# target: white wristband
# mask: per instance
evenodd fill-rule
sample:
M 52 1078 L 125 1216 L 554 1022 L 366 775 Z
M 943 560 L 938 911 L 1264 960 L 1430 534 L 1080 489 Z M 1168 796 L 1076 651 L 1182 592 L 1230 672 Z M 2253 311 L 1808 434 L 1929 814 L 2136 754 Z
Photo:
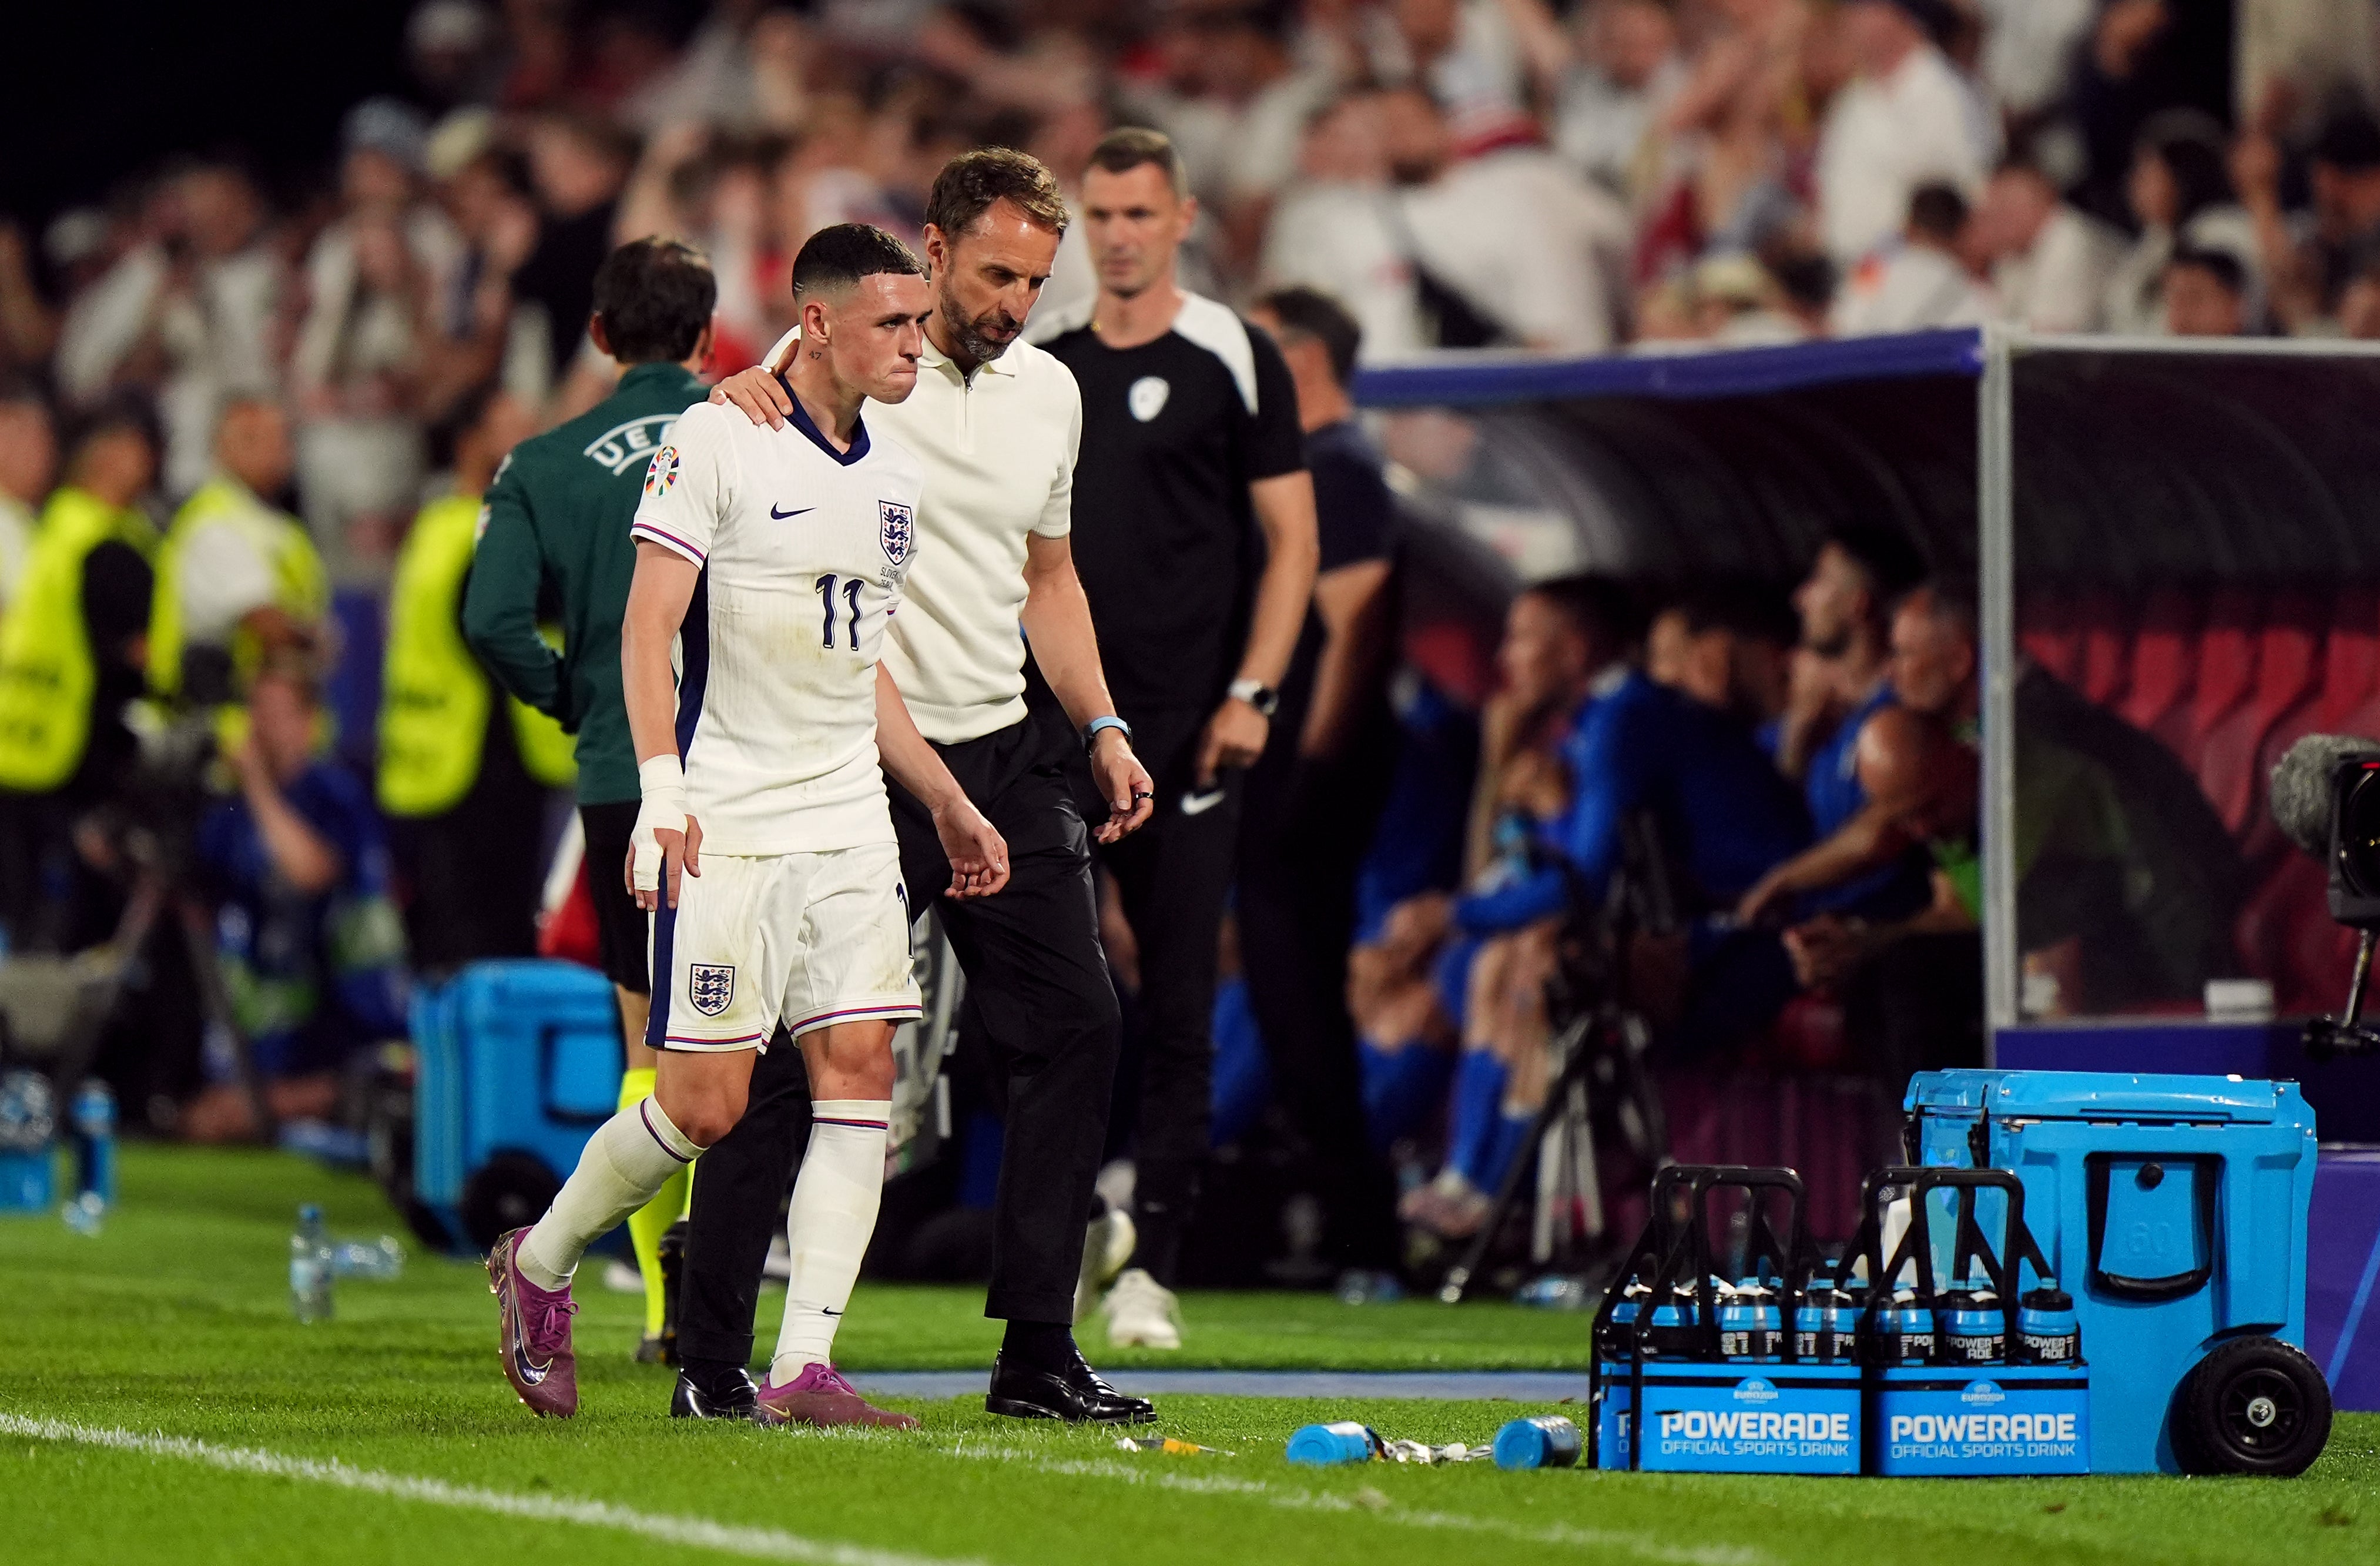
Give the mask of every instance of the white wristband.
M 677 755 L 665 753 L 643 760 L 638 768 L 641 794 L 640 809 L 632 832 L 632 886 L 640 892 L 659 889 L 664 856 L 655 833 L 660 829 L 684 833 L 686 826 L 686 792 L 682 763 Z

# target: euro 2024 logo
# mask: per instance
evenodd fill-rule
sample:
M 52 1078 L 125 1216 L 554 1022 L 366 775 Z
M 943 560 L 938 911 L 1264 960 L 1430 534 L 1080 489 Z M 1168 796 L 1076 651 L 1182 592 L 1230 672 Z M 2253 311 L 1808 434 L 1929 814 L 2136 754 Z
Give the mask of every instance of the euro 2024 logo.
M 659 448 L 650 459 L 643 483 L 643 493 L 650 497 L 658 497 L 673 488 L 679 475 L 681 465 L 680 454 L 673 444 Z

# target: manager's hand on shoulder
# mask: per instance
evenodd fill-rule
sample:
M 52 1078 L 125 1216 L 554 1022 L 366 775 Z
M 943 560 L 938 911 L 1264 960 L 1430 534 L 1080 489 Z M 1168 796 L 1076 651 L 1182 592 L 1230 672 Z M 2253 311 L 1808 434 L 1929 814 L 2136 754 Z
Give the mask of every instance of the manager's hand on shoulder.
M 782 383 L 765 366 L 754 366 L 738 373 L 715 385 L 708 398 L 712 404 L 732 405 L 743 412 L 755 424 L 765 424 L 773 429 L 782 429 L 792 411 L 792 401 Z

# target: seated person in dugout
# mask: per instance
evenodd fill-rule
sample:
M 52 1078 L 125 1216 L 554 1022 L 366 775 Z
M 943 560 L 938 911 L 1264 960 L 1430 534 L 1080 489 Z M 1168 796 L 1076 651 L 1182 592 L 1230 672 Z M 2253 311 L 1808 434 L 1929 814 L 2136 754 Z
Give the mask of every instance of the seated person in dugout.
M 406 1033 L 404 947 L 400 919 L 389 894 L 389 863 L 382 828 L 366 786 L 318 751 L 322 716 L 312 674 L 302 663 L 284 655 L 265 664 L 249 689 L 248 734 L 227 760 L 237 783 L 237 797 L 214 804 L 200 824 L 196 850 L 217 907 L 217 960 L 271 1113 L 280 1119 L 325 1119 L 337 1107 L 343 1071 L 358 1050 Z M 255 1135 L 260 1129 L 238 1075 L 231 1041 L 211 1029 L 204 1058 L 209 1085 L 184 1113 L 183 1129 L 194 1141 L 225 1141 Z
M 1405 918 L 1409 935 L 1460 932 L 1449 966 L 1460 962 L 1464 941 L 1478 945 L 1458 988 L 1449 969 L 1441 990 L 1462 1000 L 1465 1054 L 1459 1073 L 1449 1168 L 1407 1202 L 1407 1217 L 1450 1235 L 1476 1226 L 1490 1191 L 1515 1157 L 1550 1076 L 1546 988 L 1559 963 L 1560 936 L 1579 911 L 1605 909 L 1616 877 L 1632 868 L 1631 836 L 1667 863 L 1632 866 L 1645 877 L 1645 918 L 1677 920 L 1679 929 L 1631 929 L 1633 969 L 1645 936 L 1668 939 L 1673 981 L 1665 993 L 1631 996 L 1689 1058 L 1734 1044 L 1761 1027 L 1793 990 L 1785 954 L 1774 936 L 1706 918 L 1808 839 L 1801 802 L 1755 742 L 1728 674 L 1710 679 L 1711 703 L 1663 685 L 1617 656 L 1599 667 L 1580 716 L 1560 750 L 1570 798 L 1559 819 L 1524 825 L 1517 834 L 1518 873 L 1456 900 L 1418 901 Z M 1692 662 L 1711 671 L 1731 670 L 1737 632 L 1719 615 L 1690 614 Z M 1666 898 L 1650 895 L 1653 879 L 1666 885 Z
M 1800 982 L 1843 997 L 1848 1034 L 1866 1067 L 1895 1082 L 1912 1071 L 1981 1061 L 1980 686 L 1973 601 L 1958 585 L 1936 582 L 1907 594 L 1891 621 L 1892 679 L 1898 703 L 1872 719 L 1858 749 L 1859 777 L 1871 803 L 1836 834 L 1779 869 L 1771 883 L 1786 894 L 1841 882 L 1918 844 L 1934 863 L 1929 905 L 1896 920 L 1820 912 L 1786 933 Z M 2196 789 L 2171 789 L 2173 763 L 2143 756 L 2154 744 L 2086 705 L 2036 668 L 2025 667 L 2018 681 L 2015 865 L 2026 1012 L 2055 1016 L 2193 992 L 2220 959 L 2223 864 L 2238 859 Z

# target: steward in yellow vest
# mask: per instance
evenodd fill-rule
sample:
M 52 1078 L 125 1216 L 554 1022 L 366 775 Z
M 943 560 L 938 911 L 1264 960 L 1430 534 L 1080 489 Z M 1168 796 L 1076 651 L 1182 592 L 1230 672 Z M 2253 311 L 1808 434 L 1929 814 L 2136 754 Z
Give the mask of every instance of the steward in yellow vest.
M 276 402 L 243 398 L 226 407 L 217 429 L 215 474 L 177 510 L 158 557 L 158 581 L 149 633 L 148 671 L 151 691 L 164 699 L 210 704 L 237 702 L 269 652 L 289 645 L 309 653 L 321 652 L 330 590 L 321 557 L 304 524 L 260 497 L 277 494 L 287 484 L 295 462 L 287 418 Z
M 91 428 L 76 452 L 67 481 L 46 503 L 0 635 L 0 789 L 42 795 L 65 789 L 91 758 L 95 722 L 108 732 L 109 762 L 128 761 L 130 738 L 117 716 L 122 703 L 138 694 L 140 642 L 149 615 L 155 530 L 132 503 L 154 478 L 155 448 L 144 427 L 129 416 Z
M 524 409 L 505 393 L 489 392 L 466 402 L 455 444 L 456 492 L 430 504 L 417 516 L 398 556 L 391 594 L 379 730 L 378 803 L 393 821 L 395 846 L 410 895 L 408 911 L 416 966 L 432 970 L 482 958 L 529 954 L 534 948 L 534 916 L 540 893 L 546 791 L 575 784 L 574 741 L 555 719 L 500 692 L 463 638 L 461 608 L 483 513 L 480 492 L 513 443 L 534 430 Z

